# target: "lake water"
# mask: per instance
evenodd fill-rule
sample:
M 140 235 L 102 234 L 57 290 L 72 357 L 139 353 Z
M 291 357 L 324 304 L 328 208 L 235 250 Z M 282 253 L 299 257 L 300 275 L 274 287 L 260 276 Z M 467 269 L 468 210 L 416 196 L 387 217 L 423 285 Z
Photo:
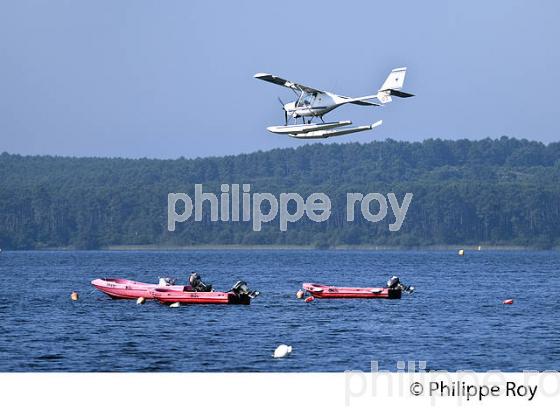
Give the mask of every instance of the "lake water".
M 186 251 L 68 252 L 1 252 L 0 257 L 0 276 L 3 282 L 0 292 L 0 371 L 265 371 L 269 372 L 369 370 L 371 360 L 377 360 L 381 368 L 395 371 L 398 361 L 426 361 L 430 370 L 560 370 L 560 252 L 517 252 L 471 251 L 461 258 L 455 252 L 279 250 L 190 250 Z M 90 280 L 99 277 L 122 277 L 154 283 L 160 275 L 176 277 L 183 282 L 193 269 L 217 289 L 226 290 L 239 278 L 263 293 L 249 306 L 191 305 L 173 309 L 155 302 L 138 305 L 133 301 L 113 300 L 91 287 Z M 416 286 L 416 292 L 399 300 L 317 300 L 309 304 L 296 299 L 295 294 L 303 282 L 316 282 L 335 285 L 380 286 L 395 273 L 404 283 Z M 293 353 L 286 359 L 272 359 L 272 352 L 279 343 L 293 345 Z M 80 301 L 70 301 L 71 290 L 79 291 Z M 502 299 L 515 299 L 514 305 L 502 305 Z

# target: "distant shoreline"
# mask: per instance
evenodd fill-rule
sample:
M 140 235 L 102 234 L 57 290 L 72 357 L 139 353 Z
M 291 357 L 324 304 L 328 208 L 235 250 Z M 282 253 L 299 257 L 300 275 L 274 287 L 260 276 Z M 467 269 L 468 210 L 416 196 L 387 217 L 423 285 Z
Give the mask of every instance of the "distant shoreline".
M 178 246 L 152 245 L 116 245 L 95 249 L 79 249 L 68 247 L 50 247 L 36 249 L 0 250 L 0 252 L 5 251 L 17 252 L 18 251 L 178 251 L 201 250 L 319 250 L 342 251 L 353 251 L 357 250 L 368 251 L 454 251 L 456 252 L 462 249 L 466 252 L 499 251 L 559 251 L 559 248 L 546 249 L 542 249 L 520 246 L 494 245 L 480 246 L 480 251 L 478 246 L 468 245 L 439 245 L 415 247 L 385 246 L 381 245 L 345 246 L 320 247 L 309 245 L 200 245 Z

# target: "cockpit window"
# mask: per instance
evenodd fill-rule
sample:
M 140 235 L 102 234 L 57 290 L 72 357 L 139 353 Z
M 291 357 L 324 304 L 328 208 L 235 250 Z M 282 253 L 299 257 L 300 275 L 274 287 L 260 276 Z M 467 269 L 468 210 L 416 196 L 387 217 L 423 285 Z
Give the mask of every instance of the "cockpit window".
M 314 100 L 315 100 L 316 94 L 304 93 L 300 96 L 300 97 L 297 102 L 296 107 L 301 107 L 310 106 L 312 105 Z

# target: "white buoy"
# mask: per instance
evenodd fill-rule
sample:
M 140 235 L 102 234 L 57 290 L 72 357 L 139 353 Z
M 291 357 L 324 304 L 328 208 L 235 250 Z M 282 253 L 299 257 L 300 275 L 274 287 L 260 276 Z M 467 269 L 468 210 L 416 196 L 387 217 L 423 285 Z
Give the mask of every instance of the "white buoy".
M 303 299 L 303 298 L 305 294 L 305 292 L 301 289 L 297 291 L 296 296 L 297 299 Z
M 139 297 L 136 302 L 137 305 L 140 305 L 145 303 L 145 298 L 143 297 Z
M 170 305 L 171 308 L 176 308 L 180 307 L 180 303 L 179 302 L 176 302 L 171 304 Z
M 458 251 L 458 255 L 460 256 L 464 256 L 464 251 L 465 250 L 461 249 Z
M 292 351 L 292 346 L 284 345 L 286 344 L 280 344 L 275 350 L 273 354 L 274 359 L 275 358 L 281 358 L 285 357 L 291 353 Z
M 79 296 L 78 292 L 74 291 L 71 294 L 71 300 L 73 301 L 77 301 L 79 300 Z
M 478 251 L 482 251 L 480 250 L 482 249 L 480 245 L 478 247 Z

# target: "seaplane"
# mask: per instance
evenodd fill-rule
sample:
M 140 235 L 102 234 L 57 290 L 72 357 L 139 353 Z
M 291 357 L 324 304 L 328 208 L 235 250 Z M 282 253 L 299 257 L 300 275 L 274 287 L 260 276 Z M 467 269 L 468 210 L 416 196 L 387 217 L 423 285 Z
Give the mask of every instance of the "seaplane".
M 254 78 L 285 87 L 290 89 L 298 96 L 295 101 L 284 103 L 279 97 L 278 99 L 283 108 L 285 122 L 283 126 L 273 126 L 266 128 L 269 132 L 286 135 L 294 138 L 305 139 L 326 138 L 371 130 L 382 124 L 381 120 L 371 124 L 355 127 L 349 127 L 353 123 L 349 121 L 324 122 L 323 116 L 341 106 L 347 104 L 375 107 L 380 107 L 392 101 L 392 97 L 408 98 L 415 95 L 402 91 L 406 74 L 407 67 L 393 69 L 379 89 L 376 94 L 359 97 L 348 97 L 310 87 L 267 73 L 256 73 Z M 313 118 L 319 118 L 321 122 L 312 123 Z M 302 122 L 298 124 L 297 118 L 302 118 Z M 293 124 L 288 124 L 290 119 Z

